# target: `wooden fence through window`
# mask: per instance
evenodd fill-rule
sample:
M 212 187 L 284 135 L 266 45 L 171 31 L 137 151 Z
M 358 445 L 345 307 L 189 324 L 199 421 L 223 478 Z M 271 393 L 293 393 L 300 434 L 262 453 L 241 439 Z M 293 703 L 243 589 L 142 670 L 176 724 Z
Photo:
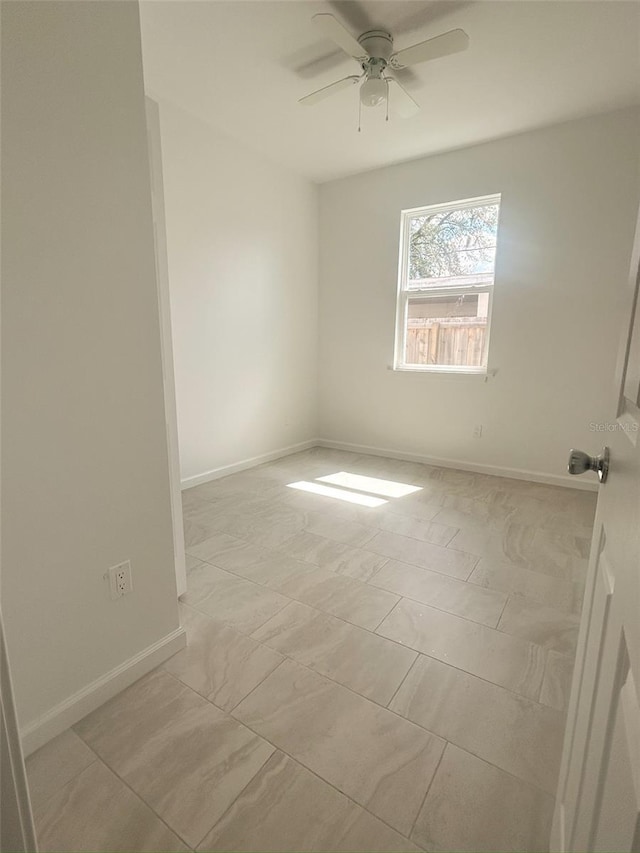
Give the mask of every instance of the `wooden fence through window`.
M 409 321 L 406 339 L 406 363 L 422 365 L 473 366 L 482 366 L 486 334 L 486 321 L 480 323 L 476 317 L 471 322 L 460 318 L 452 318 L 451 320 L 417 321 Z

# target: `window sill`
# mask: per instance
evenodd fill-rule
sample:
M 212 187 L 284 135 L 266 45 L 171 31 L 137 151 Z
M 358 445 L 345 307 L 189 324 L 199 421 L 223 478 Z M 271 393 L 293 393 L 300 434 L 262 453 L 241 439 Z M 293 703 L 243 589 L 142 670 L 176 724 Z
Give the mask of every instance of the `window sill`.
M 453 370 L 433 368 L 420 368 L 388 365 L 387 369 L 395 373 L 445 378 L 466 379 L 473 379 L 487 382 L 493 379 L 497 373 L 497 369 L 491 369 Z

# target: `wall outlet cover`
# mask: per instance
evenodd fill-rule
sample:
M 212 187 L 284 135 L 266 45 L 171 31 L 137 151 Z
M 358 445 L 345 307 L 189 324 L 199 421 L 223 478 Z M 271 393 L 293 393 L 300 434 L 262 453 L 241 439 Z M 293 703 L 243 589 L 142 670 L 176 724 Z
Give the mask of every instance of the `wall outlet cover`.
M 104 576 L 108 580 L 111 599 L 115 600 L 131 592 L 132 590 L 132 574 L 130 561 L 126 561 L 108 569 Z

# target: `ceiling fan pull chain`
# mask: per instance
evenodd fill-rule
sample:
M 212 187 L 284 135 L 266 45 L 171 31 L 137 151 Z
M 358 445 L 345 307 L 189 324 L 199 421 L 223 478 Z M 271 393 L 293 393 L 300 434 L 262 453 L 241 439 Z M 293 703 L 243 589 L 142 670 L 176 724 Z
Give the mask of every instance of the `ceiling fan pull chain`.
M 385 79 L 386 85 L 386 114 L 385 121 L 388 122 L 389 120 L 389 83 L 388 79 Z
M 358 102 L 358 133 L 362 132 L 361 131 L 361 117 L 362 105 L 359 97 Z

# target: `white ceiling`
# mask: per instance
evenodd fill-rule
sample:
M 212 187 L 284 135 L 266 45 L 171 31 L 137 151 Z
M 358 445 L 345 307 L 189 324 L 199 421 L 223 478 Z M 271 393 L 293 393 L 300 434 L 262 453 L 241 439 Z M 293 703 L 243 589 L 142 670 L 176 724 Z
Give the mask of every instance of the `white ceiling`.
M 278 0 L 231 0 L 141 0 L 141 14 L 146 85 L 150 95 L 170 101 L 272 159 L 317 182 L 566 120 L 640 102 L 640 2 L 617 0 L 501 0 L 360 0 Z M 357 35 L 374 25 L 391 29 L 397 50 L 456 27 L 463 27 L 471 38 L 469 51 L 415 67 L 406 81 L 406 87 L 423 108 L 414 118 L 384 120 L 384 107 L 363 109 L 361 134 L 357 132 L 359 87 L 352 87 L 313 107 L 301 107 L 296 101 L 305 94 L 359 70 L 357 64 L 317 33 L 311 18 L 317 11 L 332 12 Z

